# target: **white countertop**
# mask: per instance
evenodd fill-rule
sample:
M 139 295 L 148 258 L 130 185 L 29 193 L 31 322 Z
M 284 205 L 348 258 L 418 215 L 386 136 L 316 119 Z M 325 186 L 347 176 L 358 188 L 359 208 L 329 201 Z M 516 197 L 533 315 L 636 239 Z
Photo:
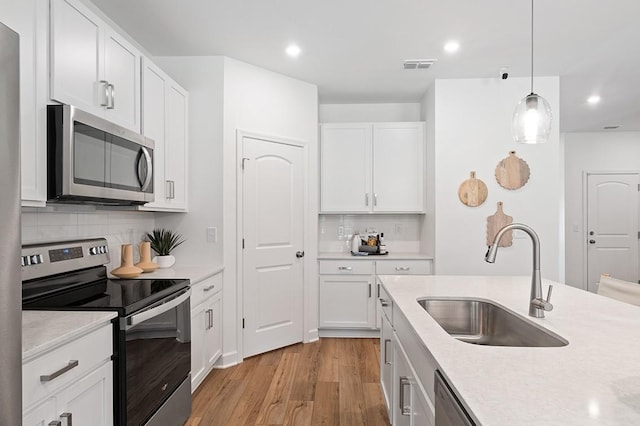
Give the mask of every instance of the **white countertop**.
M 148 273 L 144 273 L 133 279 L 190 279 L 192 285 L 197 283 L 209 277 L 217 274 L 223 271 L 224 267 L 220 265 L 199 265 L 195 266 L 191 265 L 175 265 L 170 268 L 159 268 L 153 272 Z M 109 275 L 109 279 L 119 279 L 110 274 Z
M 22 311 L 22 357 L 23 363 L 41 354 L 102 326 L 117 316 L 117 312 L 41 311 Z
M 431 260 L 434 258 L 425 254 L 404 252 L 390 252 L 386 255 L 377 255 L 355 256 L 345 252 L 320 252 L 318 255 L 318 260 L 343 260 L 347 259 L 354 260 Z
M 548 284 L 554 284 L 552 297 L 553 311 L 545 313 L 546 319 L 528 317 L 529 296 L 531 277 L 409 276 L 379 276 L 397 308 L 401 310 L 460 396 L 479 422 L 485 425 L 516 425 L 531 424 L 554 425 L 640 425 L 640 307 L 635 306 L 543 279 L 543 295 L 547 293 Z M 416 298 L 426 296 L 478 297 L 492 300 L 569 340 L 569 346 L 553 348 L 529 348 L 478 346 L 458 341 L 449 336 L 416 302 Z

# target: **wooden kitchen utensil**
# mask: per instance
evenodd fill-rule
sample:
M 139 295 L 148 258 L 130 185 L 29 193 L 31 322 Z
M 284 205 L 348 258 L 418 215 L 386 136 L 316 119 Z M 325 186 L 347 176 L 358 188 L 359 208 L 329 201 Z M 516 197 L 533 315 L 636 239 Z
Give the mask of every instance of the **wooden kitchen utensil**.
M 497 210 L 495 214 L 487 217 L 487 244 L 488 246 L 492 245 L 495 236 L 501 228 L 513 222 L 513 218 L 503 213 L 503 204 L 501 201 L 497 203 Z M 501 247 L 507 247 L 512 245 L 512 231 L 507 231 L 501 239 L 498 246 Z
M 488 192 L 486 184 L 481 180 L 476 178 L 476 171 L 470 171 L 470 178 L 464 181 L 459 187 L 458 194 L 460 201 L 467 206 L 474 207 L 481 205 L 487 199 Z
M 151 261 L 151 251 L 150 242 L 146 241 L 142 241 L 139 245 L 140 258 L 140 262 L 135 265 L 136 267 L 141 268 L 144 273 L 156 271 L 155 270 L 159 267 L 157 263 Z
M 113 270 L 111 274 L 120 278 L 133 278 L 139 276 L 143 271 L 142 269 L 133 265 L 133 248 L 131 244 L 123 244 L 121 247 L 121 266 L 118 268 Z
M 510 151 L 509 156 L 501 160 L 497 165 L 495 171 L 495 177 L 500 186 L 506 189 L 512 190 L 519 189 L 527 183 L 530 177 L 530 169 L 527 163 L 523 160 L 515 155 L 516 151 Z

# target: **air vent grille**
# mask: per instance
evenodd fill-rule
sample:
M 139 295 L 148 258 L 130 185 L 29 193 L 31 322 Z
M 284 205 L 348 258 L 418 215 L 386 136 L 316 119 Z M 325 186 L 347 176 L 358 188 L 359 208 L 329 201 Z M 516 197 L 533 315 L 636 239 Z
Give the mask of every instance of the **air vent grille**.
M 404 60 L 404 70 L 425 70 L 430 68 L 437 60 L 435 59 L 418 59 L 414 60 Z

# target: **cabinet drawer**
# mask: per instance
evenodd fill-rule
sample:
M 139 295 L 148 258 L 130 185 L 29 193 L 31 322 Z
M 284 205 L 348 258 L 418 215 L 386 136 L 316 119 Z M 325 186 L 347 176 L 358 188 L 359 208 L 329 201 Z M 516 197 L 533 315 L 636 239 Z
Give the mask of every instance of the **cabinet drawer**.
M 354 274 L 373 274 L 373 261 L 361 261 L 347 260 L 343 261 L 339 260 L 328 260 L 326 261 L 320 261 L 319 270 L 319 274 L 345 274 L 349 275 Z
M 376 275 L 427 275 L 431 274 L 431 260 L 382 260 L 376 262 Z
M 197 283 L 191 286 L 192 292 L 190 304 L 191 308 L 193 308 L 197 306 L 205 300 L 212 296 L 222 289 L 222 272 L 215 275 Z
M 112 340 L 113 325 L 109 323 L 94 331 L 68 343 L 24 364 L 23 369 L 22 388 L 23 407 L 26 408 L 44 397 L 81 378 L 101 364 L 110 360 L 113 353 Z M 54 376 L 59 372 L 66 369 L 66 371 L 56 377 L 51 377 L 50 380 L 42 381 L 41 376 L 49 375 Z
M 391 299 L 387 293 L 383 285 L 379 281 L 377 282 L 378 294 L 378 302 L 382 310 L 391 324 L 393 325 L 393 319 L 392 315 L 393 309 L 393 303 Z

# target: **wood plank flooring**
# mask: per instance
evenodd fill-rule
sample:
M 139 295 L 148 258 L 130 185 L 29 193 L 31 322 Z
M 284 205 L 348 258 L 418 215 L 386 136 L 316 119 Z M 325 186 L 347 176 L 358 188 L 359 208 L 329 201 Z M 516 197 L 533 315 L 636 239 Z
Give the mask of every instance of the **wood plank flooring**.
M 390 424 L 382 397 L 379 380 L 379 339 L 345 339 L 323 338 L 316 342 L 294 345 L 249 358 L 237 366 L 213 371 L 200 386 L 193 396 L 192 413 L 185 426 L 282 425 L 300 426 L 313 425 L 346 426 L 386 426 Z

